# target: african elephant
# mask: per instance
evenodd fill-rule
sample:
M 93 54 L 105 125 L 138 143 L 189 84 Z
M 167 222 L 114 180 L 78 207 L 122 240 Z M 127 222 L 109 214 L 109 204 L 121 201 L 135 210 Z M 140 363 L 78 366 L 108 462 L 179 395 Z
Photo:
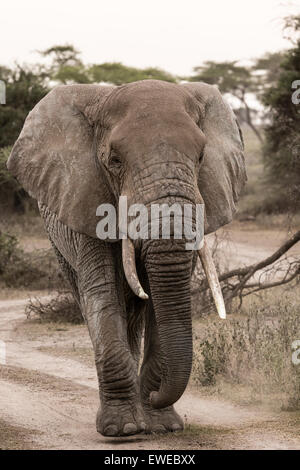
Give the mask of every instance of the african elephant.
M 154 80 L 146 80 L 119 86 L 79 85 L 58 86 L 39 102 L 29 115 L 8 161 L 8 169 L 37 201 L 49 237 L 61 266 L 71 285 L 87 325 L 93 346 L 98 377 L 101 403 L 97 416 L 97 431 L 106 436 L 132 435 L 143 431 L 156 432 L 176 431 L 183 428 L 183 421 L 172 407 L 187 387 L 192 363 L 192 337 L 190 281 L 196 258 L 196 251 L 186 250 L 183 239 L 145 239 L 100 240 L 96 235 L 96 209 L 102 202 L 117 206 L 120 195 L 127 196 L 128 204 L 143 203 L 148 209 L 152 203 L 205 203 L 205 233 L 210 233 L 232 220 L 237 200 L 246 179 L 242 137 L 233 112 L 223 99 L 216 87 L 202 83 L 175 84 Z M 221 315 L 224 314 L 220 290 L 207 244 L 199 252 Z M 144 330 L 144 362 L 139 370 L 141 338 Z

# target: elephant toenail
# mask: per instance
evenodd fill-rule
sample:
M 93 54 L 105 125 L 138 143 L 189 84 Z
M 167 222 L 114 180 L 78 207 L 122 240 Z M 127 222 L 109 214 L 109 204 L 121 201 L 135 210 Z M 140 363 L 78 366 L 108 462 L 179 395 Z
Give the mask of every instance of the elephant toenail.
M 172 431 L 178 431 L 182 430 L 182 427 L 177 423 L 173 423 L 171 427 Z
M 124 434 L 128 435 L 133 434 L 135 434 L 137 431 L 137 426 L 135 424 L 131 423 L 127 423 L 124 427 L 123 430 Z
M 117 426 L 114 425 L 110 425 L 106 427 L 104 431 L 104 435 L 107 436 L 116 436 L 118 434 L 118 430 Z
M 152 431 L 155 433 L 163 433 L 167 432 L 166 428 L 164 428 L 166 427 L 160 424 L 155 424 L 157 425 L 153 426 Z
M 141 422 L 140 425 L 141 430 L 144 431 L 146 430 L 146 426 L 147 427 L 145 422 Z

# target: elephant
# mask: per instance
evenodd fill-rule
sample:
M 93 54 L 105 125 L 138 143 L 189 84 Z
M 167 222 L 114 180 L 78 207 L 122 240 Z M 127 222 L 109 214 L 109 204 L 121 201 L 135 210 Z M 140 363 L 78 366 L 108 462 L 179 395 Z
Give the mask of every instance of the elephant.
M 87 325 L 93 347 L 99 385 L 100 406 L 96 419 L 97 431 L 105 436 L 126 436 L 146 432 L 165 432 L 183 430 L 184 423 L 173 407 L 185 390 L 190 377 L 193 353 L 191 299 L 191 277 L 199 253 L 221 317 L 225 315 L 223 300 L 215 269 L 205 236 L 230 222 L 236 211 L 236 204 L 246 180 L 243 137 L 233 111 L 215 86 L 200 82 L 176 84 L 157 80 L 143 80 L 119 86 L 79 84 L 57 86 L 40 101 L 29 114 L 8 159 L 7 167 L 29 194 L 36 199 L 49 238 Z M 122 238 L 102 240 L 97 237 L 96 228 L 99 218 L 96 213 L 99 204 L 110 204 L 117 208 L 120 196 L 126 196 L 129 204 L 142 203 L 148 210 L 153 203 L 205 205 L 205 234 L 201 250 L 185 250 L 185 239 L 176 239 L 171 232 L 170 239 L 140 239 Z

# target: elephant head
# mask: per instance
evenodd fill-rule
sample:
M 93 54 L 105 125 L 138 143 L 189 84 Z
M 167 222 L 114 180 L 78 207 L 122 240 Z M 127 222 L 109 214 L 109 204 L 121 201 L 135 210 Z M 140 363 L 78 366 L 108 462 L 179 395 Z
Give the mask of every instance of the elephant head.
M 57 87 L 41 100 L 29 115 L 8 161 L 8 168 L 30 194 L 56 214 L 59 220 L 76 231 L 96 238 L 96 209 L 102 202 L 117 205 L 120 195 L 127 196 L 128 204 L 141 203 L 148 208 L 154 203 L 205 204 L 206 219 L 205 232 L 209 233 L 232 220 L 237 199 L 246 179 L 242 138 L 234 115 L 215 87 L 202 83 L 178 85 L 154 80 L 146 80 L 117 87 L 90 85 L 74 85 Z M 162 366 L 160 390 L 152 392 L 150 399 L 154 407 L 165 407 L 175 402 L 183 393 L 189 378 L 192 360 L 191 301 L 190 285 L 193 251 L 186 251 L 184 241 L 172 237 L 168 240 L 139 240 L 139 256 L 147 273 L 159 334 Z M 123 239 L 123 263 L 127 281 L 137 295 L 147 298 L 138 278 L 135 265 L 135 249 L 138 243 Z M 216 295 L 220 292 L 214 267 L 206 243 L 200 253 L 212 289 Z

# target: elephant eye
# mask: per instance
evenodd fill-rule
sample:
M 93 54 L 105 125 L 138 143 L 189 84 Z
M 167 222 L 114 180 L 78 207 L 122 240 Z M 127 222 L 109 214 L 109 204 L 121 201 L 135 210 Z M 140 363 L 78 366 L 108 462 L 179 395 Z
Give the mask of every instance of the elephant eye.
M 122 164 L 121 157 L 114 152 L 113 151 L 110 155 L 108 160 L 108 164 L 109 168 L 116 169 L 120 168 Z
M 199 156 L 199 163 L 201 164 L 203 160 L 204 156 L 204 150 L 202 150 Z

